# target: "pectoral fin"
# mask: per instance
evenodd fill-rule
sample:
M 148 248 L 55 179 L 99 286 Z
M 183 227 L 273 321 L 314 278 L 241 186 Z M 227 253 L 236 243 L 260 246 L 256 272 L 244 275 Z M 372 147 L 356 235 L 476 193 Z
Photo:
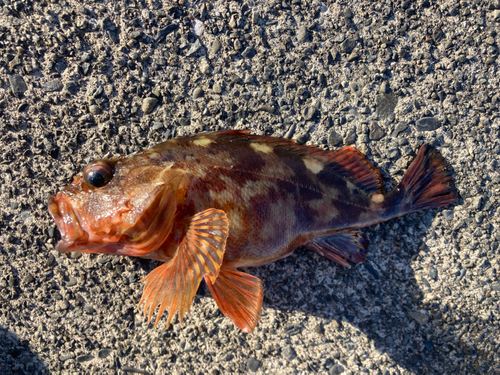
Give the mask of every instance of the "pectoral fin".
M 245 332 L 250 333 L 256 326 L 259 320 L 261 312 L 263 300 L 263 289 L 261 280 L 258 278 L 245 273 L 234 270 L 221 269 L 218 277 L 214 284 L 207 275 L 205 279 L 210 291 L 220 310 L 233 321 L 236 326 Z
M 202 278 L 215 282 L 218 277 L 224 254 L 229 230 L 227 217 L 224 211 L 210 208 L 192 217 L 187 233 L 181 242 L 175 256 L 169 261 L 154 270 L 142 280 L 145 284 L 140 304 L 145 303 L 144 314 L 148 316 L 148 324 L 155 309 L 160 306 L 155 323 L 155 327 L 164 311 L 167 307 L 169 311 L 167 322 L 167 329 L 173 316 L 178 311 L 181 325 L 183 317 L 189 310 Z

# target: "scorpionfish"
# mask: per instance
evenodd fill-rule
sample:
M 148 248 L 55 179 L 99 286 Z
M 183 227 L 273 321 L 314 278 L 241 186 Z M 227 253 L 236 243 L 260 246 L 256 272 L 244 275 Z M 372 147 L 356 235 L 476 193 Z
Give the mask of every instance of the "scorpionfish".
M 56 247 L 59 252 L 79 252 L 141 257 L 163 262 L 141 281 L 145 282 L 141 302 L 149 322 L 157 309 L 156 325 L 165 309 L 169 309 L 166 327 L 177 312 L 180 323 L 190 308 L 200 283 L 204 280 L 220 310 L 245 332 L 251 332 L 259 321 L 263 300 L 262 280 L 237 269 L 265 265 L 288 256 L 298 247 L 302 245 L 345 267 L 366 260 L 368 241 L 360 229 L 416 211 L 444 206 L 457 201 L 457 192 L 446 161 L 434 147 L 424 144 L 397 187 L 389 192 L 384 192 L 381 174 L 364 155 L 351 146 L 335 151 L 326 151 L 313 146 L 301 145 L 288 139 L 252 135 L 247 131 L 229 130 L 181 137 L 169 140 L 143 152 L 124 157 L 93 161 L 75 178 L 73 183 L 49 199 L 49 210 L 59 229 L 61 238 Z

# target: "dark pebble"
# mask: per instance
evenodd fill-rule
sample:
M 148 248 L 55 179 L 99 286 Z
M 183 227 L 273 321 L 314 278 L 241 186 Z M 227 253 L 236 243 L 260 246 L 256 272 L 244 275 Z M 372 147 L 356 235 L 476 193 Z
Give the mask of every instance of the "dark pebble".
M 18 75 L 19 74 L 15 74 L 10 76 L 9 77 L 9 81 L 11 88 L 12 91 L 15 96 L 18 97 L 22 96 L 27 89 L 27 86 L 22 76 Z
M 370 125 L 370 129 L 369 138 L 372 140 L 378 140 L 385 136 L 385 133 L 383 129 L 375 122 Z
M 377 271 L 372 265 L 368 263 L 364 263 L 364 266 L 367 271 L 377 280 L 381 278 L 380 277 Z
M 100 358 L 105 358 L 111 354 L 112 350 L 110 349 L 103 349 L 98 352 L 99 359 Z
M 350 38 L 348 38 L 341 45 L 345 53 L 350 54 L 356 45 L 356 41 L 354 39 Z
M 256 359 L 252 357 L 250 357 L 247 361 L 247 366 L 249 371 L 255 372 L 258 370 L 261 365 L 261 362 Z
M 408 127 L 409 126 L 405 123 L 400 122 L 400 123 L 397 124 L 392 134 L 393 137 L 397 137 L 400 133 L 404 132 Z
M 309 121 L 315 119 L 317 115 L 317 111 L 315 107 L 307 107 L 303 109 L 302 114 L 303 118 L 307 121 Z
M 253 47 L 247 46 L 243 52 L 242 51 L 242 56 L 246 58 L 252 58 L 256 55 L 256 51 Z
M 85 362 L 86 362 L 93 359 L 94 357 L 91 355 L 81 355 L 77 357 L 76 356 L 76 361 L 80 363 Z
M 333 147 L 336 147 L 342 144 L 343 140 L 341 136 L 334 130 L 332 130 L 329 135 L 328 140 L 329 145 Z
M 335 375 L 344 373 L 344 367 L 342 365 L 338 364 L 337 364 L 333 366 L 332 367 L 329 372 L 330 375 Z
M 171 24 L 162 29 L 158 31 L 157 35 L 155 37 L 155 41 L 158 42 L 162 42 L 164 41 L 166 36 L 171 33 L 177 30 L 180 27 L 176 24 Z
M 429 131 L 438 129 L 441 125 L 441 122 L 437 119 L 433 117 L 425 117 L 416 121 L 416 126 L 419 131 Z
M 302 144 L 306 143 L 309 139 L 310 137 L 308 133 L 304 132 L 300 133 L 299 133 L 296 139 L 297 143 Z
M 291 360 L 295 358 L 296 357 L 296 353 L 292 346 L 288 345 L 286 345 L 282 350 L 282 354 L 283 358 L 287 360 Z

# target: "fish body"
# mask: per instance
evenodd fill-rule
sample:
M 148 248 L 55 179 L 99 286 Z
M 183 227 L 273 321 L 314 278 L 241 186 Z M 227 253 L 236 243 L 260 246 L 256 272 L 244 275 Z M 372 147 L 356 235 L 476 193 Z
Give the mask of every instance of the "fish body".
M 169 309 L 167 326 L 176 311 L 181 319 L 189 309 L 200 282 L 204 279 L 219 307 L 238 327 L 247 332 L 254 330 L 260 315 L 263 293 L 261 280 L 237 270 L 241 267 L 261 266 L 290 255 L 298 246 L 303 245 L 344 266 L 365 260 L 368 244 L 360 228 L 423 209 L 440 207 L 455 202 L 457 194 L 445 161 L 434 148 L 424 145 L 398 187 L 391 192 L 384 193 L 380 172 L 360 153 L 350 146 L 336 152 L 298 144 L 290 140 L 252 135 L 245 131 L 222 131 L 172 139 L 143 152 L 124 158 L 91 163 L 69 186 L 50 199 L 49 209 L 63 236 L 57 247 L 60 252 L 76 251 L 134 256 L 161 260 L 163 264 L 146 277 L 142 301 L 150 321 L 154 310 L 159 306 L 156 323 L 164 309 Z

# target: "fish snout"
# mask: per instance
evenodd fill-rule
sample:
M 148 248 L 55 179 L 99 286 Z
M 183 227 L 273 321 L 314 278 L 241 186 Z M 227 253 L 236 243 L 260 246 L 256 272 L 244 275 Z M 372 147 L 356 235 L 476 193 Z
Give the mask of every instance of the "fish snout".
M 49 198 L 48 205 L 49 212 L 56 224 L 61 235 L 61 239 L 56 246 L 56 250 L 63 253 L 71 251 L 70 247 L 85 233 L 81 226 L 77 216 L 75 213 L 71 203 L 68 198 L 64 193 L 59 192 L 58 194 Z

